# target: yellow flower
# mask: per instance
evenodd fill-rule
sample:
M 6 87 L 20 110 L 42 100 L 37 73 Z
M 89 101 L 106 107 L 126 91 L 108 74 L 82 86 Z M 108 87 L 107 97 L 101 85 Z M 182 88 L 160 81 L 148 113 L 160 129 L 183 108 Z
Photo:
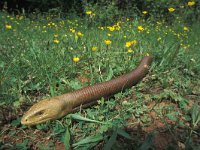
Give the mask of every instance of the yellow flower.
M 132 40 L 134 41 L 130 41 L 126 42 L 125 46 L 128 47 L 132 46 L 133 45 L 137 44 L 137 40 Z
M 75 37 L 76 40 L 79 38 L 76 34 Z
M 52 41 L 55 43 L 56 44 L 60 43 L 59 42 L 59 40 L 56 39 Z
M 9 29 L 9 30 L 13 28 L 11 27 L 13 26 L 9 25 L 4 26 L 7 28 L 5 29 Z
M 113 28 L 116 28 L 114 29 L 119 31 L 121 29 L 120 24 L 122 22 L 116 22 L 118 23 L 113 26 Z
M 73 60 L 75 62 L 79 62 L 80 60 L 80 58 L 78 57 L 74 57 Z
M 120 30 L 122 28 L 120 26 L 116 26 L 115 28 L 116 30 Z
M 149 12 L 146 11 L 141 12 L 145 15 Z
M 75 33 L 75 29 L 71 28 L 70 31 L 73 33 Z
M 186 4 L 188 4 L 188 6 L 192 6 L 196 4 L 195 3 L 194 1 L 190 1 Z
M 125 46 L 128 47 L 129 47 L 133 44 L 130 42 L 126 42 Z
M 159 25 L 163 24 L 160 22 L 159 22 L 155 22 Z
M 80 32 L 79 32 L 76 34 L 80 37 L 82 37 L 84 35 Z
M 97 47 L 92 47 L 92 51 L 96 51 L 97 49 Z
M 127 49 L 129 50 L 126 52 L 130 53 L 135 52 L 131 49 Z
M 145 29 L 141 26 L 139 26 L 136 28 L 140 31 L 143 31 Z
M 137 44 L 137 40 L 132 40 L 134 41 L 131 41 L 132 46 L 133 45 Z
M 110 45 L 112 42 L 109 40 L 104 40 L 104 42 L 106 45 Z
M 183 30 L 185 31 L 189 31 L 188 27 L 184 27 Z
M 174 12 L 175 10 L 175 9 L 171 7 L 172 8 L 168 8 L 169 13 L 170 12 Z
M 160 37 L 156 40 L 159 41 L 161 40 L 161 37 Z
M 92 11 L 86 11 L 87 16 L 88 15 L 91 15 L 92 13 Z
M 58 36 L 58 34 L 54 34 L 54 37 L 57 38 Z
M 22 20 L 23 18 L 23 16 L 21 16 L 20 15 L 19 20 Z
M 106 35 L 111 36 L 111 34 L 109 33 Z
M 114 31 L 116 29 L 113 27 L 109 26 L 107 27 L 110 31 Z
M 98 27 L 99 29 L 104 30 L 104 27 Z

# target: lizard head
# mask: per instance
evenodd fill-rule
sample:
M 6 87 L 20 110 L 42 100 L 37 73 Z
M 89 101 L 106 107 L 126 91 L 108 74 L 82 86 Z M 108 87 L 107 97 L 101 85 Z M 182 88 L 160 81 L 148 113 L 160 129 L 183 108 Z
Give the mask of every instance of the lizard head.
M 72 110 L 72 106 L 71 108 L 70 105 L 67 106 L 65 101 L 60 100 L 55 98 L 53 98 L 49 100 L 43 100 L 33 105 L 24 115 L 21 120 L 21 124 L 26 125 L 33 125 L 45 122 L 45 121 L 58 119 L 59 118 L 65 115 L 71 111 Z

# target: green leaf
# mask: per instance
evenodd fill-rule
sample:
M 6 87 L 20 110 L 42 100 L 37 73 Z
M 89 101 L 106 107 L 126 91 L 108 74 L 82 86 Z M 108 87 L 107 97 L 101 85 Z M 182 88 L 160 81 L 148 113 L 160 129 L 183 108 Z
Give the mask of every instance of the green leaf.
M 106 81 L 108 81 L 112 79 L 113 75 L 113 71 L 111 67 L 110 67 L 107 78 L 106 77 Z
M 0 62 L 0 68 L 2 68 L 6 65 L 5 64 L 2 60 L 2 62 Z
M 2 106 L 6 104 L 5 102 L 0 102 L 0 106 Z
M 191 114 L 192 112 L 192 123 L 195 127 L 197 125 L 200 120 L 200 112 L 198 104 L 198 102 L 196 101 L 193 106 L 192 110 Z
M 37 124 L 36 127 L 38 130 L 44 130 L 48 129 L 47 124 L 43 123 L 45 124 Z
M 75 80 L 73 82 L 73 80 L 67 83 L 71 88 L 73 88 L 75 90 L 77 90 L 81 88 L 82 88 L 82 86 L 80 82 L 81 81 Z
M 104 150 L 111 150 L 111 149 L 113 145 L 116 141 L 117 135 L 117 131 L 114 131 L 112 135 L 108 141 L 105 145 L 103 149 Z
M 169 118 L 169 119 L 173 121 L 177 121 L 177 119 L 178 119 L 176 115 L 177 115 L 177 114 L 173 112 L 165 115 Z
M 140 150 L 146 150 L 150 149 L 153 145 L 153 140 L 156 134 L 156 132 L 154 132 L 149 134 L 148 133 L 147 137 L 139 149 Z
M 108 131 L 112 126 L 110 123 L 109 125 L 105 124 L 107 125 L 102 125 L 99 130 L 99 133 L 104 133 Z
M 74 144 L 73 143 L 73 147 L 78 146 L 82 146 L 80 145 L 91 143 L 98 142 L 102 140 L 103 140 L 103 136 L 100 134 L 97 135 L 89 136 L 78 142 Z
M 55 91 L 53 86 L 50 86 L 50 90 L 51 96 L 55 96 Z
M 117 131 L 117 135 L 118 134 L 126 138 L 131 140 L 132 139 L 130 135 L 128 133 L 121 129 L 118 129 Z
M 19 149 L 24 150 L 28 150 L 28 145 L 29 141 L 30 140 L 26 139 L 21 143 L 16 144 L 16 148 Z
M 77 120 L 89 122 L 95 123 L 106 124 L 108 124 L 103 122 L 102 122 L 90 119 L 86 118 L 76 114 L 72 114 L 70 115 L 73 119 Z
M 17 119 L 12 121 L 11 124 L 11 125 L 16 126 L 20 125 L 21 123 L 21 118 L 17 118 Z
M 69 150 L 70 148 L 70 135 L 69 128 L 67 125 L 66 130 L 64 136 L 64 140 L 65 150 Z
M 15 108 L 19 107 L 21 103 L 19 102 L 21 101 L 15 101 L 13 104 L 13 105 Z

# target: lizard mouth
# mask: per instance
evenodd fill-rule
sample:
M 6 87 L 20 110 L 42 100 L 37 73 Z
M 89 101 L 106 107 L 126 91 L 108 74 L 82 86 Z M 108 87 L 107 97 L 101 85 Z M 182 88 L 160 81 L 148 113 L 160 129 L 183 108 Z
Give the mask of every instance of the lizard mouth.
M 49 117 L 44 119 L 36 121 L 35 120 L 31 122 L 29 119 L 23 118 L 22 117 L 21 124 L 30 126 L 34 125 L 45 122 L 46 121 L 48 121 L 52 119 Z

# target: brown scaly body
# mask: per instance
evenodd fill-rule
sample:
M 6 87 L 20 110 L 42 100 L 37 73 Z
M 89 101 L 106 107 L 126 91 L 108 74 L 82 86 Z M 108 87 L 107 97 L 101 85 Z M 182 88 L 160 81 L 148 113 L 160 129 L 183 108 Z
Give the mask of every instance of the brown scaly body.
M 150 56 L 145 56 L 141 61 L 137 68 L 134 70 L 117 78 L 101 83 L 96 84 L 92 86 L 88 86 L 84 88 L 77 90 L 73 92 L 54 97 L 46 100 L 43 100 L 37 103 L 30 108 L 24 115 L 21 121 L 22 124 L 29 125 L 33 125 L 44 122 L 50 120 L 57 119 L 75 110 L 78 106 L 83 105 L 83 106 L 91 103 L 94 102 L 102 97 L 107 97 L 114 94 L 119 92 L 136 84 L 147 74 L 152 61 L 152 57 Z

